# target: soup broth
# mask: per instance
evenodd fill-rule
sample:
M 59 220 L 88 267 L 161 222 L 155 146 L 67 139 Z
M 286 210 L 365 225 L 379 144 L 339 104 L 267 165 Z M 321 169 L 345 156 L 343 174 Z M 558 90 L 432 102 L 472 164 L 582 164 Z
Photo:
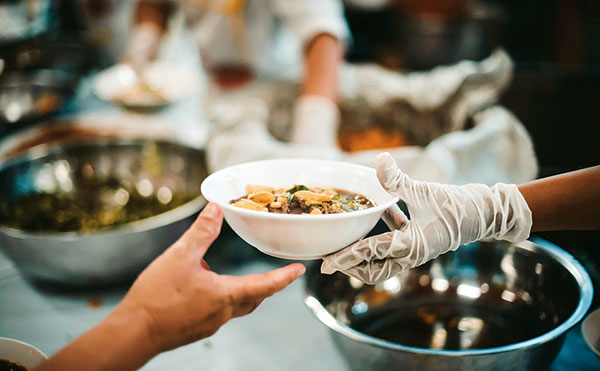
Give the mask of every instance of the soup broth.
M 290 189 L 283 188 L 277 189 L 270 187 L 255 185 L 247 185 L 247 194 L 239 198 L 230 201 L 230 203 L 237 207 L 259 211 L 283 214 L 309 214 L 313 215 L 342 213 L 363 210 L 375 206 L 374 202 L 368 198 L 360 194 L 334 188 L 330 188 L 308 187 L 304 185 L 296 185 Z

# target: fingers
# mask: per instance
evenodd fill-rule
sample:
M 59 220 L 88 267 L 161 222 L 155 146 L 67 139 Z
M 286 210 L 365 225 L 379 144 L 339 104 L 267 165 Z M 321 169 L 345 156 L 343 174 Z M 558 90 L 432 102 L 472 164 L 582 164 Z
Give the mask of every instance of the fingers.
M 255 302 L 259 302 L 281 290 L 287 286 L 305 272 L 305 268 L 300 262 L 262 274 L 254 274 L 240 277 L 234 276 L 221 276 L 226 278 L 232 300 L 235 306 L 239 306 L 242 303 Z
M 408 267 L 408 266 L 398 259 L 388 259 L 375 261 L 355 266 L 341 272 L 347 275 L 355 278 L 367 284 L 373 285 L 384 281 L 398 274 Z
M 180 238 L 176 243 L 182 248 L 192 251 L 201 256 L 203 256 L 219 234 L 221 229 L 223 217 L 222 211 L 217 204 L 212 202 L 207 204 L 198 217 L 190 227 Z
M 360 267 L 380 261 L 395 261 L 403 266 L 415 266 L 417 262 L 422 261 L 424 248 L 417 248 L 422 245 L 420 238 L 412 237 L 416 234 L 409 227 L 385 233 L 362 240 L 338 252 L 323 258 L 323 262 L 321 266 L 321 272 L 325 274 L 331 274 L 338 270 L 346 273 L 354 268 L 360 269 Z
M 405 214 L 402 211 L 396 203 L 388 209 L 386 209 L 382 217 L 383 220 L 391 231 L 399 229 L 408 223 L 409 221 Z
M 321 272 L 325 274 L 331 274 L 336 271 L 345 271 L 352 267 L 371 261 L 373 258 L 378 259 L 386 259 L 392 252 L 391 248 L 395 232 L 388 232 L 379 235 L 367 238 L 357 242 L 350 246 L 342 250 L 323 258 L 323 262 L 321 266 Z
M 389 152 L 383 152 L 378 155 L 375 160 L 375 167 L 378 179 L 382 185 L 386 190 L 393 185 L 393 182 L 397 175 L 398 171 L 397 165 Z
M 364 263 L 370 260 L 371 253 L 369 250 L 369 241 L 372 237 L 357 242 L 342 250 L 328 256 L 324 257 L 321 267 L 321 273 L 326 274 L 331 274 L 337 271 L 344 271 L 350 268 Z
M 413 202 L 413 190 L 412 190 L 414 181 L 411 179 L 398 168 L 390 153 L 387 152 L 383 152 L 376 157 L 375 162 L 375 167 L 378 179 L 384 188 L 390 193 L 397 196 L 410 206 Z

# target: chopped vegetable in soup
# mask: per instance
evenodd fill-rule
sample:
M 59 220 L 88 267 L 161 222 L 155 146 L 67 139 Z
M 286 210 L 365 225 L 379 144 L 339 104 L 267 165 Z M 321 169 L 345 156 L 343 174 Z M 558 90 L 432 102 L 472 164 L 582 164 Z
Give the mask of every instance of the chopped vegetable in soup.
M 330 214 L 348 212 L 366 209 L 375 206 L 374 202 L 362 195 L 338 189 L 328 188 L 308 187 L 304 185 L 296 185 L 289 189 L 282 188 L 278 189 L 270 187 L 255 185 L 246 185 L 247 194 L 230 202 L 233 206 L 259 211 L 286 214 Z

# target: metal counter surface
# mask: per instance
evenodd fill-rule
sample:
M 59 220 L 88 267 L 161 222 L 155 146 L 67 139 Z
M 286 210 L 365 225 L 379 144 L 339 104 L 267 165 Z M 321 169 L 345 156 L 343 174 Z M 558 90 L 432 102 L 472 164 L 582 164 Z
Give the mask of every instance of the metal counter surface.
M 303 305 L 304 279 L 299 279 L 280 293 L 268 299 L 251 315 L 233 320 L 221 328 L 214 336 L 157 356 L 141 369 L 146 370 L 176 369 L 181 370 L 264 370 L 321 370 L 334 371 L 347 369 L 343 359 L 336 349 L 326 329 Z M 103 289 L 85 290 L 68 290 L 33 285 L 27 281 L 7 258 L 0 252 L 0 336 L 15 338 L 33 344 L 50 356 L 79 335 L 99 322 L 112 310 L 125 293 L 128 285 Z M 587 370 L 600 369 L 600 360 L 585 346 L 578 325 L 568 334 L 562 350 L 550 369 L 554 371 L 563 370 Z M 274 262 L 257 260 L 222 273 L 239 275 L 266 271 L 277 266 Z M 90 301 L 98 301 L 102 304 L 96 307 Z

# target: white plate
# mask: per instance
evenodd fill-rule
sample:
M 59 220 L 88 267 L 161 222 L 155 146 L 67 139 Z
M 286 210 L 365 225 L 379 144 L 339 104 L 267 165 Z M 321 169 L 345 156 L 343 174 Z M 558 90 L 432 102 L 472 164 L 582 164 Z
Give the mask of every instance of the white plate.
M 233 230 L 244 240 L 266 254 L 281 258 L 302 260 L 320 258 L 342 249 L 363 237 L 373 228 L 385 210 L 397 202 L 396 198 L 385 191 L 378 180 L 374 169 L 349 163 L 321 160 L 299 159 L 283 159 L 244 163 L 215 172 L 204 180 L 201 187 L 202 194 L 208 200 L 218 203 L 224 211 L 224 217 Z M 308 215 L 277 214 L 250 210 L 232 206 L 229 201 L 246 195 L 246 184 L 264 185 L 277 188 L 303 184 L 309 187 L 331 187 L 361 194 L 374 201 L 376 206 L 368 209 L 338 214 Z
M 124 64 L 118 64 L 98 73 L 94 81 L 94 92 L 100 99 L 112 102 L 130 108 L 147 109 L 163 107 L 167 105 L 181 100 L 187 97 L 196 91 L 199 87 L 199 75 L 197 71 L 193 69 L 160 62 L 155 62 L 148 66 L 143 72 L 141 76 L 138 76 L 130 65 Z M 118 99 L 119 95 L 141 83 L 141 80 L 164 98 L 164 101 L 122 101 Z

